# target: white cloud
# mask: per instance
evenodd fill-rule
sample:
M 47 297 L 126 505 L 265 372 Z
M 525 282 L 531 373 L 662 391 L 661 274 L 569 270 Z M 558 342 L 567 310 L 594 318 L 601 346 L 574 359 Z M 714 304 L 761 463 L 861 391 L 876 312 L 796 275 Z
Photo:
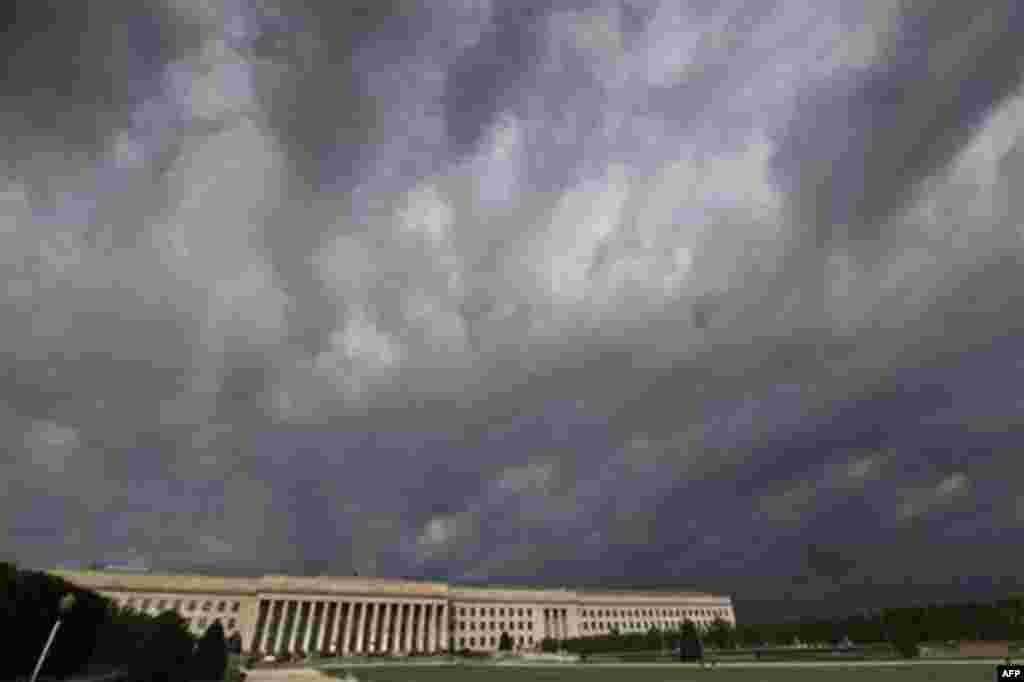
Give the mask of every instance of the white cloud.
M 427 561 L 443 556 L 452 551 L 474 534 L 475 522 L 473 513 L 469 511 L 464 511 L 452 514 L 434 517 L 427 522 L 416 540 L 414 551 L 416 560 L 420 562 Z
M 434 184 L 421 184 L 408 193 L 405 205 L 399 212 L 400 225 L 406 232 L 423 235 L 433 245 L 441 245 L 448 239 L 451 228 L 455 220 L 455 211 L 453 205 L 443 196 Z
M 598 248 L 619 229 L 630 190 L 630 181 L 626 170 L 622 165 L 613 164 L 608 167 L 603 178 L 584 182 L 563 196 L 552 216 L 547 233 L 542 235 L 538 250 L 539 275 L 551 295 L 558 301 L 574 303 L 582 301 L 590 289 L 590 272 Z
M 329 339 L 330 348 L 316 356 L 315 367 L 318 374 L 329 379 L 350 398 L 364 397 L 368 389 L 399 366 L 404 354 L 404 349 L 394 337 L 378 328 L 362 309 L 354 308 L 344 327 L 331 332 Z
M 454 352 L 466 350 L 467 332 L 464 319 L 456 312 L 447 308 L 445 299 L 417 290 L 406 298 L 406 317 L 412 323 L 424 329 L 430 349 L 436 352 Z

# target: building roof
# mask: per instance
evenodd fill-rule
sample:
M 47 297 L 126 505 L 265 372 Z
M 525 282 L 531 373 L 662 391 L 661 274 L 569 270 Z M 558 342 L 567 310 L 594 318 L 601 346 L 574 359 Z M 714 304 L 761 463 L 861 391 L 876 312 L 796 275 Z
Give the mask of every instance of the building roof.
M 315 576 L 266 575 L 255 577 L 234 577 L 187 574 L 134 573 L 87 570 L 82 571 L 58 569 L 50 573 L 85 587 L 100 590 L 125 590 L 159 592 L 184 592 L 256 595 L 262 593 L 330 594 L 377 593 L 394 595 L 472 600 L 540 601 L 569 603 L 579 601 L 625 600 L 636 601 L 693 601 L 720 604 L 732 602 L 729 597 L 703 593 L 643 590 L 615 590 L 556 588 L 534 588 L 523 586 L 486 585 L 482 586 L 452 585 L 444 582 L 372 577 L 344 576 Z

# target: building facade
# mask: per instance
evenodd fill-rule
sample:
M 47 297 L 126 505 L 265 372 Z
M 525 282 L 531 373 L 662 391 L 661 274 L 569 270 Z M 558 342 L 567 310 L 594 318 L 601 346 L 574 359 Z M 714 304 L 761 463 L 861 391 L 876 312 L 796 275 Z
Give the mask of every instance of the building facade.
M 730 597 L 696 593 L 650 592 L 604 592 L 591 590 L 460 587 L 444 583 L 356 577 L 300 577 L 271 575 L 255 578 L 233 578 L 193 575 L 166 575 L 57 570 L 53 574 L 108 597 L 118 605 L 153 614 L 168 610 L 178 612 L 197 635 L 219 618 L 228 636 L 239 634 L 244 651 L 262 654 L 307 654 L 315 652 L 331 655 L 438 653 L 452 650 L 497 651 L 502 633 L 508 633 L 516 649 L 537 649 L 544 638 L 566 639 L 618 632 L 645 632 L 651 628 L 675 629 L 687 619 L 704 626 L 717 618 L 736 624 Z

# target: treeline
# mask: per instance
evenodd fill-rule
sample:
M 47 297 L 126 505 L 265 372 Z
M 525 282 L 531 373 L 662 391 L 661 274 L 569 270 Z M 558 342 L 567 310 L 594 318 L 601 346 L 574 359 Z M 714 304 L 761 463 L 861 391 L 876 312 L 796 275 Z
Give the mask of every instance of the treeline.
M 892 642 L 899 636 L 908 633 L 919 641 L 1003 641 L 1024 640 L 1024 597 L 1015 596 L 992 603 L 980 603 L 974 602 L 889 609 L 830 619 L 804 619 L 785 623 L 739 625 L 736 632 L 737 640 L 741 645 L 789 645 L 795 642 L 836 644 L 846 638 L 858 643 Z
M 623 632 L 613 629 L 609 634 L 583 637 L 564 640 L 544 639 L 541 643 L 542 651 L 555 651 L 562 649 L 575 654 L 587 654 L 621 652 L 631 652 L 678 651 L 682 643 L 689 638 L 684 631 L 687 625 L 685 622 L 680 628 L 660 629 L 654 626 L 645 632 Z M 736 630 L 727 622 L 718 618 L 710 624 L 703 626 L 687 621 L 692 628 L 690 638 L 698 636 L 706 645 L 716 648 L 734 648 L 736 644 Z
M 920 642 L 932 641 L 1024 641 L 1024 597 L 1012 597 L 993 603 L 965 603 L 889 609 L 830 619 L 806 619 L 780 623 L 733 625 L 719 618 L 707 626 L 697 628 L 701 641 L 710 648 L 722 650 L 792 645 L 836 646 L 846 642 L 858 644 L 889 644 L 900 654 L 909 657 L 918 655 Z M 561 641 L 545 640 L 541 645 L 546 651 L 562 649 L 580 654 L 641 651 L 678 650 L 682 637 L 680 628 L 661 630 L 654 628 L 642 633 L 619 633 L 583 637 Z
M 223 680 L 227 665 L 227 651 L 222 624 L 215 622 L 198 642 L 189 631 L 186 623 L 178 614 L 170 611 L 154 616 L 118 608 L 107 598 L 44 572 L 18 570 L 14 564 L 0 562 L 0 631 L 4 632 L 4 653 L 0 660 L 0 679 L 28 679 L 58 617 L 61 623 L 39 676 L 62 679 L 88 669 L 107 669 L 121 671 L 129 680 L 175 682 Z M 60 613 L 59 603 L 68 594 L 75 598 L 67 613 Z

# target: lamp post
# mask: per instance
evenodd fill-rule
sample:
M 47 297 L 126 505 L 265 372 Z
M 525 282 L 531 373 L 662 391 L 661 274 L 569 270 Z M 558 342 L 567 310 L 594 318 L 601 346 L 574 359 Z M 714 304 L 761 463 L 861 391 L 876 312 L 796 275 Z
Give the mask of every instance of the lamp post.
M 50 634 L 38 660 L 30 680 L 30 682 L 35 682 L 61 623 L 61 619 L 70 611 L 75 602 L 75 598 L 72 593 L 68 593 L 61 599 L 58 609 L 58 617 L 54 625 L 51 630 Z

